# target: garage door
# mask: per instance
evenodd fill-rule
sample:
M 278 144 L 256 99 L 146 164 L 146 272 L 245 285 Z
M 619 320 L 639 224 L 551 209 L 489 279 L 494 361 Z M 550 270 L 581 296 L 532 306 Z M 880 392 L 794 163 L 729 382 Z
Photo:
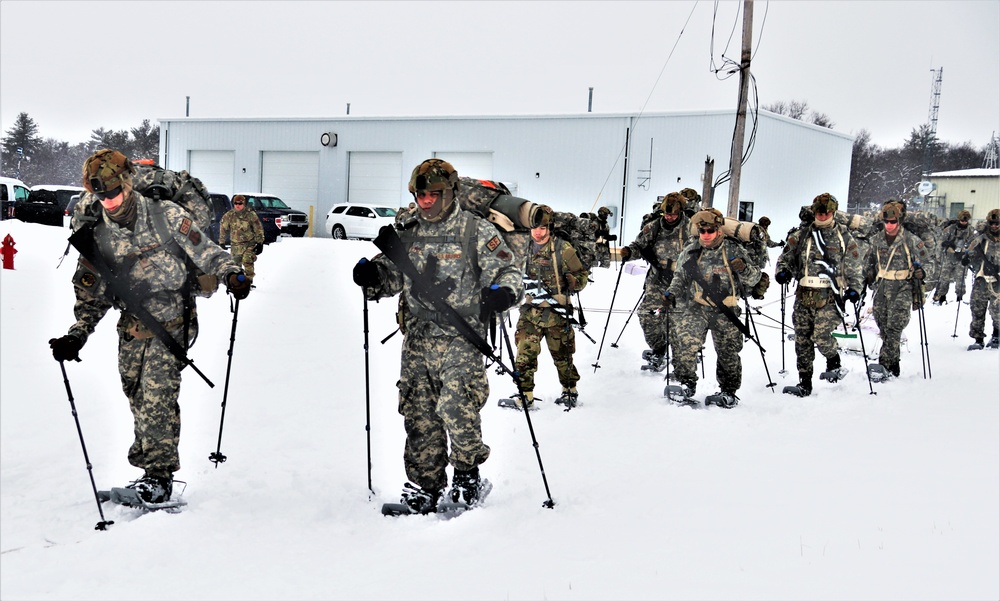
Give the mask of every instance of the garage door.
M 404 177 L 401 152 L 351 152 L 349 162 L 348 202 L 375 204 L 394 207 L 401 206 L 405 189 L 402 184 Z
M 471 152 L 436 152 L 435 157 L 447 161 L 453 165 L 460 176 L 469 177 L 477 179 L 493 180 L 493 153 Z
M 298 152 L 268 151 L 262 153 L 262 172 L 261 193 L 276 195 L 291 207 L 309 213 L 311 208 L 317 205 L 319 169 L 319 152 Z
M 191 175 L 201 180 L 210 192 L 224 194 L 230 197 L 234 191 L 234 167 L 235 163 L 233 151 L 199 151 L 191 150 L 190 155 L 190 166 L 188 170 Z

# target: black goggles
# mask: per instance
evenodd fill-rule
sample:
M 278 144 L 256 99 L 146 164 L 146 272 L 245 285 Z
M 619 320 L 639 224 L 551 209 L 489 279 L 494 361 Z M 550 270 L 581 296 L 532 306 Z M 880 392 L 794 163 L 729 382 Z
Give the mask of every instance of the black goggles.
M 109 198 L 114 198 L 118 196 L 122 193 L 122 188 L 123 187 L 119 186 L 109 191 L 96 192 L 94 193 L 98 200 L 103 201 Z

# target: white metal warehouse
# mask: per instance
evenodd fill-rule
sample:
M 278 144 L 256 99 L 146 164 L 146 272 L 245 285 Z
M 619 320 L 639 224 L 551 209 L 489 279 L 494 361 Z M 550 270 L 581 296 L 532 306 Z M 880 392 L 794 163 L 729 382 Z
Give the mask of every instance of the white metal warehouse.
M 359 117 L 258 119 L 242 118 L 223 119 L 197 118 L 160 119 L 161 134 L 159 164 L 172 170 L 186 169 L 217 193 L 259 192 L 277 195 L 294 208 L 310 213 L 313 236 L 331 236 L 324 228 L 325 214 L 335 203 L 368 202 L 403 207 L 411 201 L 406 187 L 412 168 L 425 159 L 438 156 L 452 162 L 461 175 L 504 182 L 516 196 L 551 205 L 554 209 L 579 214 L 607 205 L 613 212 L 613 230 L 628 242 L 637 234 L 641 218 L 666 193 L 689 187 L 701 192 L 707 158 L 714 160 L 713 182 L 727 171 L 736 119 L 734 110 L 671 113 L 440 117 Z M 755 220 L 766 214 L 772 219 L 772 234 L 781 234 L 798 222 L 798 209 L 820 193 L 830 192 L 847 204 L 853 136 L 760 110 L 755 124 L 748 118 L 745 138 L 750 158 L 743 164 L 740 185 L 741 218 Z M 715 188 L 713 204 L 725 213 L 729 195 L 728 182 Z

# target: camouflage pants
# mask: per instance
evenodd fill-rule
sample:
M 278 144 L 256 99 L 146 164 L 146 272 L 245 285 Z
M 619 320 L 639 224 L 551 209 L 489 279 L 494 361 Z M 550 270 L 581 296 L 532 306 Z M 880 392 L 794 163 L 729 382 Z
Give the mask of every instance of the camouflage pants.
M 963 266 L 954 253 L 946 253 L 942 255 L 942 260 L 939 270 L 939 280 L 934 294 L 935 298 L 944 298 L 948 291 L 951 283 L 954 282 L 956 295 L 960 296 L 964 296 L 966 289 L 966 277 L 967 267 Z
M 128 452 L 128 460 L 131 465 L 144 469 L 147 475 L 169 477 L 180 468 L 178 448 L 180 435 L 180 407 L 178 402 L 182 364 L 158 337 L 135 338 L 128 331 L 134 322 L 132 318 L 123 313 L 118 323 L 119 345 L 118 357 L 120 378 L 134 418 L 134 440 Z M 184 328 L 182 324 L 167 327 L 167 331 L 177 340 L 182 340 Z M 193 320 L 189 330 L 189 340 L 197 334 L 197 325 Z
M 595 259 L 592 266 L 606 268 L 610 267 L 610 246 L 602 244 L 596 244 L 596 252 Z
M 666 315 L 663 309 L 663 292 L 667 289 L 667 285 L 661 283 L 657 280 L 647 281 L 644 290 L 644 295 L 637 309 L 640 323 L 646 343 L 652 351 L 665 350 L 668 344 L 666 332 Z
M 879 280 L 873 302 L 873 313 L 876 323 L 879 328 L 882 344 L 878 360 L 879 364 L 888 367 L 898 367 L 900 359 L 900 346 L 902 333 L 910 321 L 913 302 L 913 294 L 910 280 L 891 281 L 887 280 Z
M 971 338 L 987 338 L 985 331 L 986 312 L 988 308 L 994 330 L 1000 327 L 1000 297 L 994 292 L 984 278 L 978 276 L 974 282 L 970 299 L 972 319 L 969 332 Z
M 716 379 L 722 391 L 734 394 L 740 388 L 742 379 L 742 368 L 740 354 L 744 343 L 743 336 L 739 329 L 716 308 L 694 303 L 678 313 L 673 363 L 675 376 L 683 384 L 694 388 L 698 380 L 696 368 L 698 353 L 704 345 L 707 333 L 711 330 L 714 346 L 717 354 Z M 740 308 L 733 308 L 736 315 L 740 315 Z
M 831 359 L 839 354 L 839 345 L 831 333 L 843 322 L 834 300 L 834 293 L 829 289 L 811 289 L 809 296 L 798 292 L 804 288 L 798 288 L 792 319 L 795 335 L 796 364 L 798 373 L 812 377 L 815 354 L 815 347 L 819 347 L 820 352 L 826 359 Z M 826 292 L 826 303 L 814 301 L 818 293 Z M 816 304 L 823 304 L 817 308 Z
M 258 256 L 254 251 L 256 244 L 232 243 L 230 254 L 237 263 L 242 265 L 245 275 L 252 280 L 255 274 L 254 264 Z
M 517 351 L 515 366 L 520 375 L 520 379 L 524 392 L 533 391 L 535 386 L 534 377 L 537 370 L 538 360 L 541 350 L 541 340 L 545 339 L 550 354 L 557 370 L 559 381 L 564 388 L 574 388 L 580 379 L 578 371 L 573 362 L 573 356 L 575 352 L 575 333 L 570 323 L 564 318 L 555 314 L 550 310 L 528 306 L 522 306 L 515 336 Z
M 399 389 L 399 412 L 404 418 L 404 427 L 407 436 L 403 456 L 406 475 L 410 481 L 429 491 L 442 490 L 448 485 L 446 469 L 449 463 L 457 470 L 467 471 L 485 462 L 491 449 L 483 443 L 480 412 L 488 399 L 489 387 L 482 355 L 462 337 L 419 337 L 411 334 L 404 338 L 400 379 L 397 385 Z

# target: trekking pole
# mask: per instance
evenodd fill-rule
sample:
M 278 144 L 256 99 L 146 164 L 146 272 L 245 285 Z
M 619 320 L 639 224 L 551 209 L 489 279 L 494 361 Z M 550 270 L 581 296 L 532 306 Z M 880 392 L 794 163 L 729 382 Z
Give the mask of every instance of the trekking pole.
M 927 344 L 924 305 L 925 296 L 921 289 L 922 282 L 915 278 L 911 278 L 911 286 L 914 302 L 918 304 L 916 308 L 918 315 L 918 329 L 920 341 L 923 375 L 924 379 L 931 377 L 930 372 L 930 366 L 929 349 Z
M 106 530 L 108 525 L 109 526 L 115 522 L 106 520 L 104 515 L 93 474 L 92 466 L 85 444 L 83 435 L 76 408 L 74 399 L 64 364 L 64 361 L 60 360 L 59 363 L 72 412 L 76 425 L 92 487 L 101 520 L 95 526 L 95 530 Z
M 765 356 L 763 347 L 758 344 L 759 351 L 768 381 L 769 383 L 765 386 L 771 389 L 772 393 L 775 391 L 776 383 L 771 379 Z M 749 323 L 753 329 L 754 337 L 759 340 L 759 335 L 750 309 L 749 300 L 744 298 Z
M 236 299 L 233 311 L 233 318 L 231 330 L 230 345 L 228 351 L 228 355 L 226 375 L 222 402 L 221 407 L 221 414 L 217 448 L 215 452 L 210 454 L 209 459 L 215 464 L 216 470 L 220 462 L 225 462 L 227 457 L 220 452 L 225 415 L 232 362 L 240 299 Z
M 533 425 L 530 416 L 530 410 L 525 404 L 523 410 L 540 470 L 547 497 L 547 501 L 543 502 L 543 506 L 547 508 L 553 508 L 555 504 L 552 498 L 549 488 L 539 449 L 539 445 L 533 429 Z M 516 362 L 512 347 L 510 343 L 508 331 L 502 320 L 499 320 L 503 339 L 505 340 L 510 360 L 515 369 L 512 375 L 517 388 L 519 397 L 522 401 L 526 401 L 526 399 L 520 379 L 520 374 L 516 367 Z
M 863 340 L 860 312 L 863 302 L 862 298 L 860 302 L 855 304 L 855 328 L 857 332 L 863 355 L 863 359 L 865 364 L 865 370 L 869 385 L 871 395 L 877 395 L 873 388 L 870 370 L 868 368 L 868 359 Z
M 664 377 L 664 381 L 668 381 L 671 374 L 670 363 L 670 353 L 671 349 L 670 332 L 671 332 L 670 315 L 671 311 L 667 309 L 664 309 L 665 318 L 666 340 L 665 363 L 667 372 Z
M 610 305 L 608 311 L 608 315 L 604 329 L 602 333 L 602 338 L 595 361 L 592 365 L 595 373 L 600 366 L 599 363 L 599 359 L 602 351 L 605 338 L 617 292 L 624 269 L 619 270 Z
M 955 323 L 952 338 L 957 338 L 957 326 L 959 319 L 961 305 L 961 301 L 957 301 L 957 305 Z
M 365 358 L 365 390 L 366 412 L 366 423 L 365 427 L 367 440 L 367 465 L 368 487 L 372 495 L 375 495 L 372 484 L 371 434 L 370 401 L 370 378 L 369 355 L 369 323 L 368 300 L 366 296 L 362 290 L 364 300 L 363 309 L 364 356 Z
M 785 329 L 786 302 L 787 288 L 788 284 L 781 284 L 781 291 L 780 307 L 781 311 L 781 339 L 782 361 L 782 368 L 779 372 L 779 375 L 786 375 L 788 372 L 786 368 L 785 357 L 785 344 L 786 340 Z
M 618 348 L 618 343 L 626 328 L 633 315 L 634 315 L 642 301 L 646 291 L 643 291 L 638 300 L 635 306 L 631 311 L 618 337 L 615 342 L 610 345 L 613 348 Z

